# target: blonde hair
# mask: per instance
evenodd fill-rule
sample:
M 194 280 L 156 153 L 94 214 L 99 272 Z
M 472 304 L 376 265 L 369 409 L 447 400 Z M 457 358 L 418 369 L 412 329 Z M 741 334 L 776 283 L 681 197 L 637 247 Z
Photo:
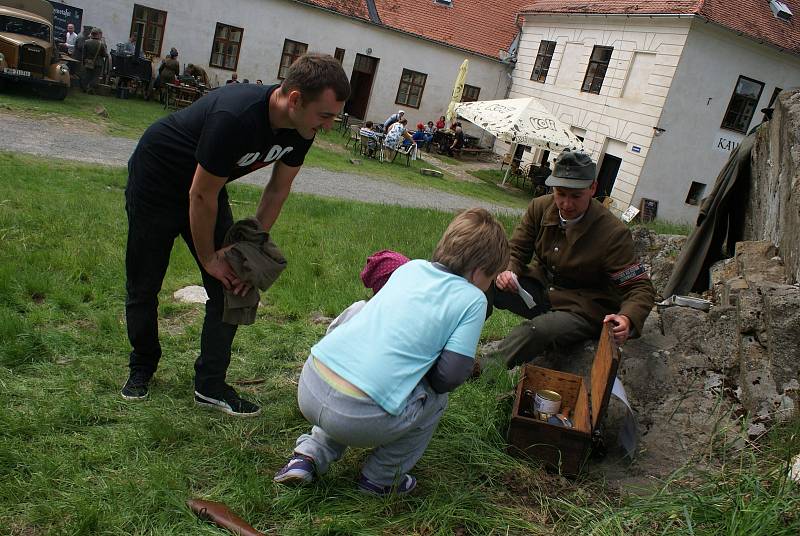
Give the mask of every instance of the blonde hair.
M 510 250 L 505 230 L 501 224 L 484 208 L 471 208 L 460 213 L 451 222 L 434 250 L 432 261 L 441 263 L 455 273 L 468 277 L 474 269 L 480 268 L 488 276 L 494 276 L 509 264 Z

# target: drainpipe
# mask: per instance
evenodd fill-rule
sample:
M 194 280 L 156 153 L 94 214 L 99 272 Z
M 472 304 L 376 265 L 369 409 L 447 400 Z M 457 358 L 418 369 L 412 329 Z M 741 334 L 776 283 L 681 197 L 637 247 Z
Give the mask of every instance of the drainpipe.
M 366 0 L 368 11 L 369 16 L 371 21 L 372 22 L 379 25 L 383 25 L 378 13 L 377 8 L 375 4 L 375 0 Z
M 518 12 L 515 16 L 515 24 L 518 30 L 517 34 L 509 47 L 509 57 L 503 61 L 507 66 L 505 73 L 507 77 L 506 89 L 504 93 L 504 97 L 505 99 L 509 98 L 510 91 L 513 83 L 512 72 L 515 66 L 518 52 L 519 45 L 523 28 L 520 22 L 520 16 Z

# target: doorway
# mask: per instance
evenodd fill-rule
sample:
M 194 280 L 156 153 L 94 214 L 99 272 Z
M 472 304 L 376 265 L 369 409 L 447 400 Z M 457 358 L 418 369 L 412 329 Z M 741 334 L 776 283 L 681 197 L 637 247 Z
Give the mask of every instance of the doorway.
M 597 178 L 597 189 L 594 197 L 601 200 L 610 196 L 622 161 L 620 158 L 607 153 L 603 157 L 602 163 Z
M 349 99 L 345 105 L 344 111 L 352 117 L 363 119 L 365 118 L 373 83 L 379 61 L 380 59 L 360 54 L 356 54 L 354 65 L 350 81 L 351 89 L 351 94 Z

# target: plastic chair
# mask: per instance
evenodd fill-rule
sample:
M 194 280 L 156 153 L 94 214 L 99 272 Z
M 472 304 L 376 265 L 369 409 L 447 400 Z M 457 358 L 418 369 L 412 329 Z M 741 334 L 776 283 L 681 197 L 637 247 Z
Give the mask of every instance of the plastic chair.
M 350 134 L 346 142 L 345 147 L 346 149 L 352 141 L 353 146 L 352 150 L 355 151 L 358 146 L 360 137 L 359 130 L 360 132 L 360 126 L 356 125 L 350 125 L 349 130 Z
M 359 134 L 359 154 L 372 158 L 376 157 L 376 155 L 379 151 L 379 145 L 378 140 L 369 136 L 363 134 Z
M 410 167 L 410 160 L 413 149 L 413 145 L 393 147 L 383 144 L 381 148 L 382 152 L 382 161 L 387 161 L 393 164 L 399 154 L 406 157 L 406 165 Z

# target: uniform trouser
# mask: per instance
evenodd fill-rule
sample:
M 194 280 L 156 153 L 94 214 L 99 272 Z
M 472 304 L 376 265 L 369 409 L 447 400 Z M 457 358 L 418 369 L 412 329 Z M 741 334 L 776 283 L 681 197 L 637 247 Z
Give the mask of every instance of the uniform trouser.
M 435 393 L 423 378 L 407 399 L 402 412 L 396 416 L 388 413 L 371 399 L 352 397 L 337 390 L 320 377 L 309 356 L 301 374 L 298 390 L 298 401 L 301 412 L 313 426 L 310 433 L 301 435 L 296 441 L 295 452 L 311 457 L 319 474 L 324 474 L 331 463 L 341 458 L 347 447 L 374 448 L 365 463 L 361 473 L 371 481 L 382 486 L 390 485 L 409 471 L 423 455 L 447 406 L 448 395 Z
M 490 315 L 492 308 L 508 310 L 528 320 L 513 329 L 501 342 L 496 351 L 502 358 L 509 369 L 532 360 L 548 350 L 565 347 L 599 335 L 600 329 L 581 316 L 571 312 L 552 310 L 547 306 L 529 309 L 517 293 L 501 291 L 493 286 L 487 294 Z M 536 298 L 540 296 L 541 286 L 526 278 L 520 277 L 518 282 Z
M 186 243 L 200 268 L 203 283 L 209 298 L 205 305 L 205 314 L 200 343 L 200 354 L 195 363 L 195 388 L 205 394 L 214 394 L 223 386 L 230 361 L 231 349 L 237 326 L 222 322 L 224 302 L 223 287 L 221 282 L 206 272 L 198 261 L 189 226 L 188 207 L 158 206 L 143 200 L 129 184 L 126 193 L 126 209 L 129 225 L 126 254 L 126 315 L 128 336 L 132 348 L 129 364 L 131 371 L 139 369 L 152 375 L 156 370 L 162 353 L 158 335 L 158 296 L 168 265 L 175 238 L 180 235 Z M 221 248 L 226 231 L 233 225 L 232 213 L 224 187 L 218 197 L 218 213 L 214 231 L 215 250 Z
M 81 89 L 85 91 L 96 88 L 101 69 L 97 68 L 90 69 L 83 67 L 80 75 Z

